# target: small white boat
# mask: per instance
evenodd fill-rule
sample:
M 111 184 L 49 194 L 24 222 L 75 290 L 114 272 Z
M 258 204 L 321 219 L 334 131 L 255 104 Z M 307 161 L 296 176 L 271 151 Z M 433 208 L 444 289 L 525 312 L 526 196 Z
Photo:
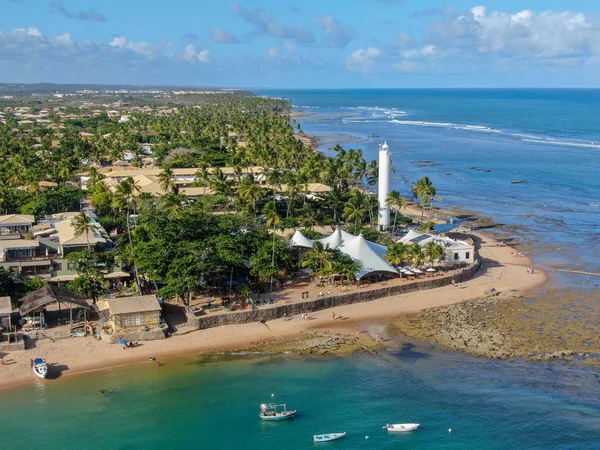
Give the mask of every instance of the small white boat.
M 389 430 L 387 431 L 391 432 L 411 432 L 416 430 L 419 428 L 420 424 L 414 423 L 406 423 L 404 424 L 388 424 L 382 428 Z
M 288 419 L 293 418 L 298 410 L 292 410 L 288 411 L 285 404 L 260 404 L 261 410 L 259 416 L 261 420 L 270 421 L 274 421 Z
M 48 367 L 44 359 L 42 358 L 36 358 L 33 362 L 33 364 L 32 368 L 34 372 L 35 375 L 40 378 L 45 379 L 47 376 L 48 371 Z
M 313 435 L 313 441 L 316 442 L 327 442 L 337 440 L 342 438 L 346 436 L 346 432 L 342 432 L 340 433 L 332 433 L 316 435 Z

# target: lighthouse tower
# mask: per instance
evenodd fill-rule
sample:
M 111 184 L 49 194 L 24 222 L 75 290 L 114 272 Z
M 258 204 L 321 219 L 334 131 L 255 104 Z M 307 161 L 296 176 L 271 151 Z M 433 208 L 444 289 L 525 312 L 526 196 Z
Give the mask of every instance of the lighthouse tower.
M 390 208 L 387 199 L 389 192 L 391 158 L 388 145 L 385 141 L 379 148 L 379 166 L 378 189 L 379 211 L 378 223 L 380 230 L 384 230 L 388 228 L 390 224 Z

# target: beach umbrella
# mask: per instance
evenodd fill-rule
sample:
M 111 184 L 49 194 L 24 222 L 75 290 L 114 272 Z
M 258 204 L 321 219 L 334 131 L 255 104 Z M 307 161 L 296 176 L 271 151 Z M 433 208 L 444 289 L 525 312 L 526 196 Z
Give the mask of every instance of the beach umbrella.
M 425 270 L 428 272 L 436 272 L 436 269 L 435 269 L 431 267 L 430 267 Z

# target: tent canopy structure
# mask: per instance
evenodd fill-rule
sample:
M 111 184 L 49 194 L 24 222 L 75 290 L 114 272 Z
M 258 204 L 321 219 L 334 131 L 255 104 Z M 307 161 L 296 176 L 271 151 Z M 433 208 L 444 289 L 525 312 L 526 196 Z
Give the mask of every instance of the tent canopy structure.
M 85 297 L 73 293 L 65 289 L 52 285 L 48 284 L 43 287 L 21 299 L 22 303 L 19 310 L 22 316 L 26 315 L 30 312 L 54 302 L 60 302 L 73 304 L 86 309 L 91 309 Z
M 333 249 L 337 249 L 359 262 L 363 265 L 356 274 L 356 278 L 359 279 L 370 273 L 377 272 L 388 272 L 396 274 L 398 273 L 386 260 L 387 247 L 366 240 L 362 235 L 356 236 L 341 230 L 335 230 L 332 234 L 319 240 L 324 246 Z M 290 240 L 290 247 L 313 248 L 314 242 L 303 235 L 300 231 L 296 231 Z

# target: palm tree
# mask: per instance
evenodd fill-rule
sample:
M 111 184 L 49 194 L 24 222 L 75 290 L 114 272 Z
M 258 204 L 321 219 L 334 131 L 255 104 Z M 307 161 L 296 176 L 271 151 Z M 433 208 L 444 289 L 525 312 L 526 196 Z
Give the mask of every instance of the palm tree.
M 301 263 L 302 267 L 310 267 L 316 274 L 321 273 L 325 269 L 329 269 L 332 267 L 333 251 L 329 247 L 325 247 L 321 241 L 314 241 L 312 249 L 305 254 Z
M 359 191 L 355 191 L 346 204 L 343 211 L 343 215 L 344 219 L 348 222 L 354 222 L 354 235 L 357 231 L 357 227 L 358 223 L 363 221 L 364 216 L 367 211 L 363 197 L 365 196 Z
M 113 197 L 113 202 L 114 206 L 121 210 L 126 209 L 126 222 L 129 245 L 133 251 L 132 237 L 131 239 L 130 214 L 130 209 L 134 202 L 134 197 L 140 193 L 141 189 L 132 177 L 128 177 L 117 186 L 115 194 Z M 132 260 L 136 278 L 138 292 L 141 296 L 141 286 L 136 263 L 132 251 Z
M 433 201 L 436 200 L 441 201 L 442 198 L 436 197 L 436 189 L 429 177 L 425 176 L 413 184 L 410 190 L 414 197 L 418 198 L 420 201 L 420 205 L 422 210 L 421 221 L 423 223 L 424 207 L 429 206 L 430 208 L 429 219 L 431 216 L 433 205 Z
M 425 256 L 421 247 L 420 243 L 414 243 L 409 246 L 407 250 L 407 255 L 412 264 L 417 267 L 420 266 L 425 259 Z
M 242 180 L 239 187 L 238 192 L 240 199 L 246 203 L 251 205 L 251 209 L 253 214 L 255 214 L 256 208 L 256 202 L 262 198 L 263 194 L 263 188 L 256 181 L 252 174 L 247 174 Z
M 408 246 L 402 242 L 396 242 L 388 247 L 387 251 L 386 258 L 392 265 L 396 266 L 400 266 L 407 259 L 408 255 Z
M 394 220 L 393 229 L 396 230 L 397 217 L 400 209 L 406 209 L 406 198 L 402 197 L 398 190 L 392 190 L 388 195 L 387 199 L 388 205 L 394 209 Z
M 428 262 L 433 265 L 435 261 L 441 261 L 446 255 L 446 250 L 444 246 L 438 243 L 434 239 L 425 244 L 424 249 L 424 254 L 426 257 Z
M 183 209 L 183 206 L 187 200 L 187 197 L 181 195 L 174 192 L 170 192 L 161 197 L 162 209 L 167 212 L 168 216 L 175 219 L 179 218 Z
M 166 193 L 173 192 L 176 186 L 173 177 L 174 175 L 172 167 L 166 166 L 160 173 L 158 177 L 159 184 L 162 190 Z
M 86 215 L 84 211 L 82 211 L 73 219 L 73 225 L 75 232 L 75 236 L 79 237 L 83 234 L 85 234 L 87 245 L 88 251 L 90 248 L 89 235 L 93 233 L 95 227 L 92 222 L 90 217 Z
M 366 178 L 367 184 L 370 188 L 376 184 L 378 180 L 378 165 L 376 160 L 373 160 L 368 164 L 367 169 L 365 176 Z
M 274 200 L 267 203 L 263 209 L 263 214 L 266 219 L 266 224 L 267 228 L 271 228 L 273 231 L 272 256 L 272 262 L 271 260 L 272 269 L 274 272 L 275 258 L 276 229 L 279 225 L 281 220 L 278 214 L 276 204 Z M 271 285 L 271 292 L 273 289 L 274 274 L 272 272 L 270 281 Z

